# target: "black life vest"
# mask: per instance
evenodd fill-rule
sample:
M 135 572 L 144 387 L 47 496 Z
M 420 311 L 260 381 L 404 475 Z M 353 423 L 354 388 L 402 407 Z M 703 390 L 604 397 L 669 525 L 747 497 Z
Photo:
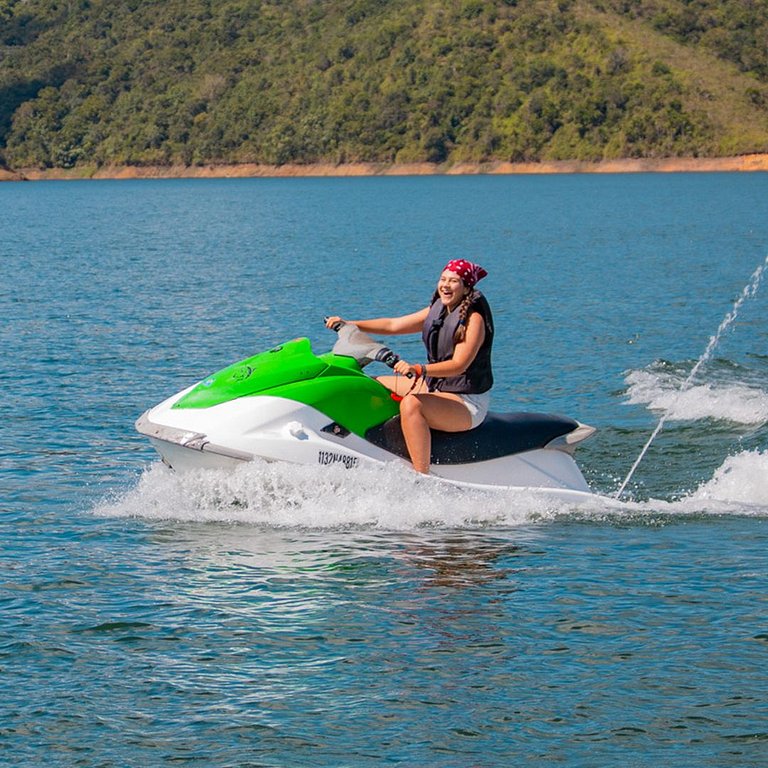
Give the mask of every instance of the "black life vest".
M 430 391 L 439 391 L 466 394 L 479 394 L 490 390 L 493 384 L 491 361 L 491 353 L 494 331 L 492 314 L 486 298 L 477 291 L 477 297 L 471 306 L 467 317 L 476 312 L 481 315 L 485 323 L 485 338 L 474 360 L 463 374 L 451 378 L 427 377 L 427 385 Z M 459 306 L 449 313 L 438 298 L 432 304 L 422 330 L 422 338 L 426 348 L 429 364 L 452 359 L 455 349 L 454 334 L 459 324 L 460 317 Z

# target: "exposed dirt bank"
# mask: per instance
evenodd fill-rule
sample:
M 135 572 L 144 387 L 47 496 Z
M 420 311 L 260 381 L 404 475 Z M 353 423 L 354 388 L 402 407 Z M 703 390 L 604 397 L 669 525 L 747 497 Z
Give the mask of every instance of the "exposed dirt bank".
M 24 180 L 23 174 L 17 173 L 6 168 L 0 167 L 0 181 L 17 181 Z
M 170 178 L 313 177 L 391 176 L 410 175 L 536 174 L 581 173 L 693 172 L 741 172 L 768 171 L 768 154 L 751 154 L 737 157 L 708 158 L 627 159 L 597 162 L 563 161 L 516 163 L 507 162 L 440 164 L 421 163 L 403 164 L 353 163 L 337 165 L 329 164 L 301 165 L 297 164 L 275 165 L 244 164 L 232 165 L 181 166 L 122 166 L 82 167 L 74 169 L 20 169 L 16 170 L 0 169 L 0 180 L 109 179 Z

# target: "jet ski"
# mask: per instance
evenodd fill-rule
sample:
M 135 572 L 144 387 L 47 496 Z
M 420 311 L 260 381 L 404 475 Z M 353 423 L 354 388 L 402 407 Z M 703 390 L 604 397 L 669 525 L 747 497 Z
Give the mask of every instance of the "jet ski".
M 294 339 L 229 366 L 147 410 L 136 422 L 137 430 L 148 438 L 167 465 L 178 471 L 200 468 L 228 468 L 256 459 L 327 467 L 339 465 L 352 469 L 366 462 L 410 462 L 400 425 L 399 407 L 390 390 L 362 369 L 375 361 L 393 368 L 399 357 L 388 347 L 373 339 L 352 324 L 340 322 L 333 328 L 339 335 L 331 351 L 316 356 L 307 337 Z M 452 433 L 433 430 L 430 474 L 436 479 L 468 487 L 538 489 L 574 501 L 592 494 L 573 457 L 574 448 L 597 430 L 565 416 L 529 412 L 507 413 L 489 412 L 482 424 L 466 432 Z

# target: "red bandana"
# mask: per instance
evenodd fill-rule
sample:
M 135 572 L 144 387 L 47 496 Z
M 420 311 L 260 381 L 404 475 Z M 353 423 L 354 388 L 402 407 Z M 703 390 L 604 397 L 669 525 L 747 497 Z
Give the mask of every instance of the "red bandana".
M 450 271 L 458 275 L 462 280 L 467 288 L 472 288 L 477 282 L 488 274 L 481 266 L 464 259 L 455 259 L 448 262 L 443 271 Z

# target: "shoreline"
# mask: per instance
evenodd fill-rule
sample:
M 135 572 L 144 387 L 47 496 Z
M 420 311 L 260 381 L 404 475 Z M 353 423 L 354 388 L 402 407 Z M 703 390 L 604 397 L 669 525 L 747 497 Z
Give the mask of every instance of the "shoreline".
M 593 162 L 570 160 L 514 163 L 502 161 L 446 164 L 422 163 L 393 164 L 381 163 L 354 163 L 338 164 L 322 163 L 305 165 L 297 164 L 271 165 L 250 163 L 226 165 L 180 166 L 84 166 L 72 169 L 41 169 L 27 168 L 15 170 L 0 168 L 0 181 L 80 180 L 85 179 L 169 179 L 180 178 L 351 177 L 378 176 L 576 174 L 599 173 L 764 172 L 768 171 L 768 153 L 757 153 L 738 156 L 714 158 L 619 159 Z

